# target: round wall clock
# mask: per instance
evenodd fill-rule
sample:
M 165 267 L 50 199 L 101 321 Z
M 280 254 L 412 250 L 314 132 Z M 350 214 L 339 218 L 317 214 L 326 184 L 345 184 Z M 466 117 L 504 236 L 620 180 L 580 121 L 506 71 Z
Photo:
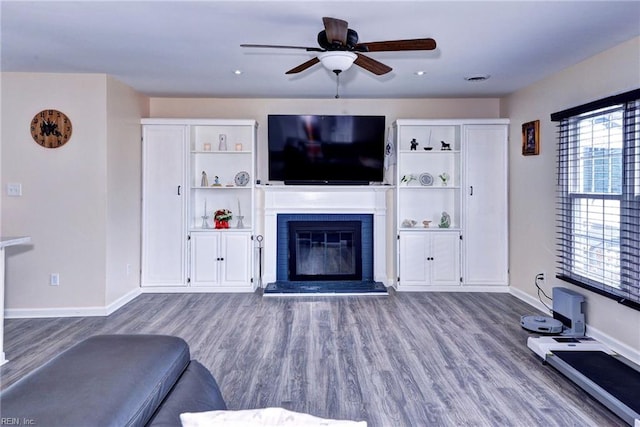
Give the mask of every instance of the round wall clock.
M 31 134 L 35 142 L 46 148 L 57 148 L 62 146 L 71 138 L 72 130 L 72 124 L 70 119 L 63 113 L 57 110 L 47 109 L 40 112 L 34 116 L 31 122 L 30 127 Z

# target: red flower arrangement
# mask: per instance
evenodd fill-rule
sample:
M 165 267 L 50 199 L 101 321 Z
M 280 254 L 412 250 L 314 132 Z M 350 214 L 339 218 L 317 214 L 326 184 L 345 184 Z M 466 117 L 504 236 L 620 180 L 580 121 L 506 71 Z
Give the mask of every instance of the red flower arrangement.
M 229 220 L 232 219 L 232 212 L 226 209 L 220 209 L 214 212 L 214 223 L 215 229 L 225 229 L 229 228 Z

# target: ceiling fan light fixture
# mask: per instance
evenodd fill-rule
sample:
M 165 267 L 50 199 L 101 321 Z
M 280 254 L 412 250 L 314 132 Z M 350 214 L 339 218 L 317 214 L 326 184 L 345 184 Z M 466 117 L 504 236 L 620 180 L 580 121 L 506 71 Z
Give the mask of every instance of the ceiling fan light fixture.
M 337 71 L 342 72 L 350 68 L 353 64 L 357 57 L 356 53 L 345 51 L 327 51 L 319 54 L 318 57 L 324 67 L 331 71 L 335 72 Z

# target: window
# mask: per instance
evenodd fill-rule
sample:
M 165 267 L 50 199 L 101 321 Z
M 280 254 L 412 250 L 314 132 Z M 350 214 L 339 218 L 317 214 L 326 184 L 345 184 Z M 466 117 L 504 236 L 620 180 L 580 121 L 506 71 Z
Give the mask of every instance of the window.
M 615 299 L 624 304 L 640 310 L 640 89 L 550 115 L 551 119 L 559 122 L 557 222 L 558 278 Z

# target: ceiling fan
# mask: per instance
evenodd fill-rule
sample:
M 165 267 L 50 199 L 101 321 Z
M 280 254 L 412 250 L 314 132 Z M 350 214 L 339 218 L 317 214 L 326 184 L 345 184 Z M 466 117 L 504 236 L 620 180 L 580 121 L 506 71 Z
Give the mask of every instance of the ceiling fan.
M 299 73 L 320 62 L 328 69 L 338 75 L 355 64 L 377 75 L 383 75 L 390 72 L 392 68 L 362 53 L 366 52 L 432 50 L 436 48 L 436 41 L 430 38 L 413 39 L 359 43 L 357 32 L 349 28 L 347 21 L 323 16 L 324 29 L 318 33 L 317 39 L 319 47 L 250 44 L 242 44 L 241 47 L 262 48 L 303 49 L 310 52 L 320 52 L 317 56 L 287 71 L 286 74 L 294 74 Z

